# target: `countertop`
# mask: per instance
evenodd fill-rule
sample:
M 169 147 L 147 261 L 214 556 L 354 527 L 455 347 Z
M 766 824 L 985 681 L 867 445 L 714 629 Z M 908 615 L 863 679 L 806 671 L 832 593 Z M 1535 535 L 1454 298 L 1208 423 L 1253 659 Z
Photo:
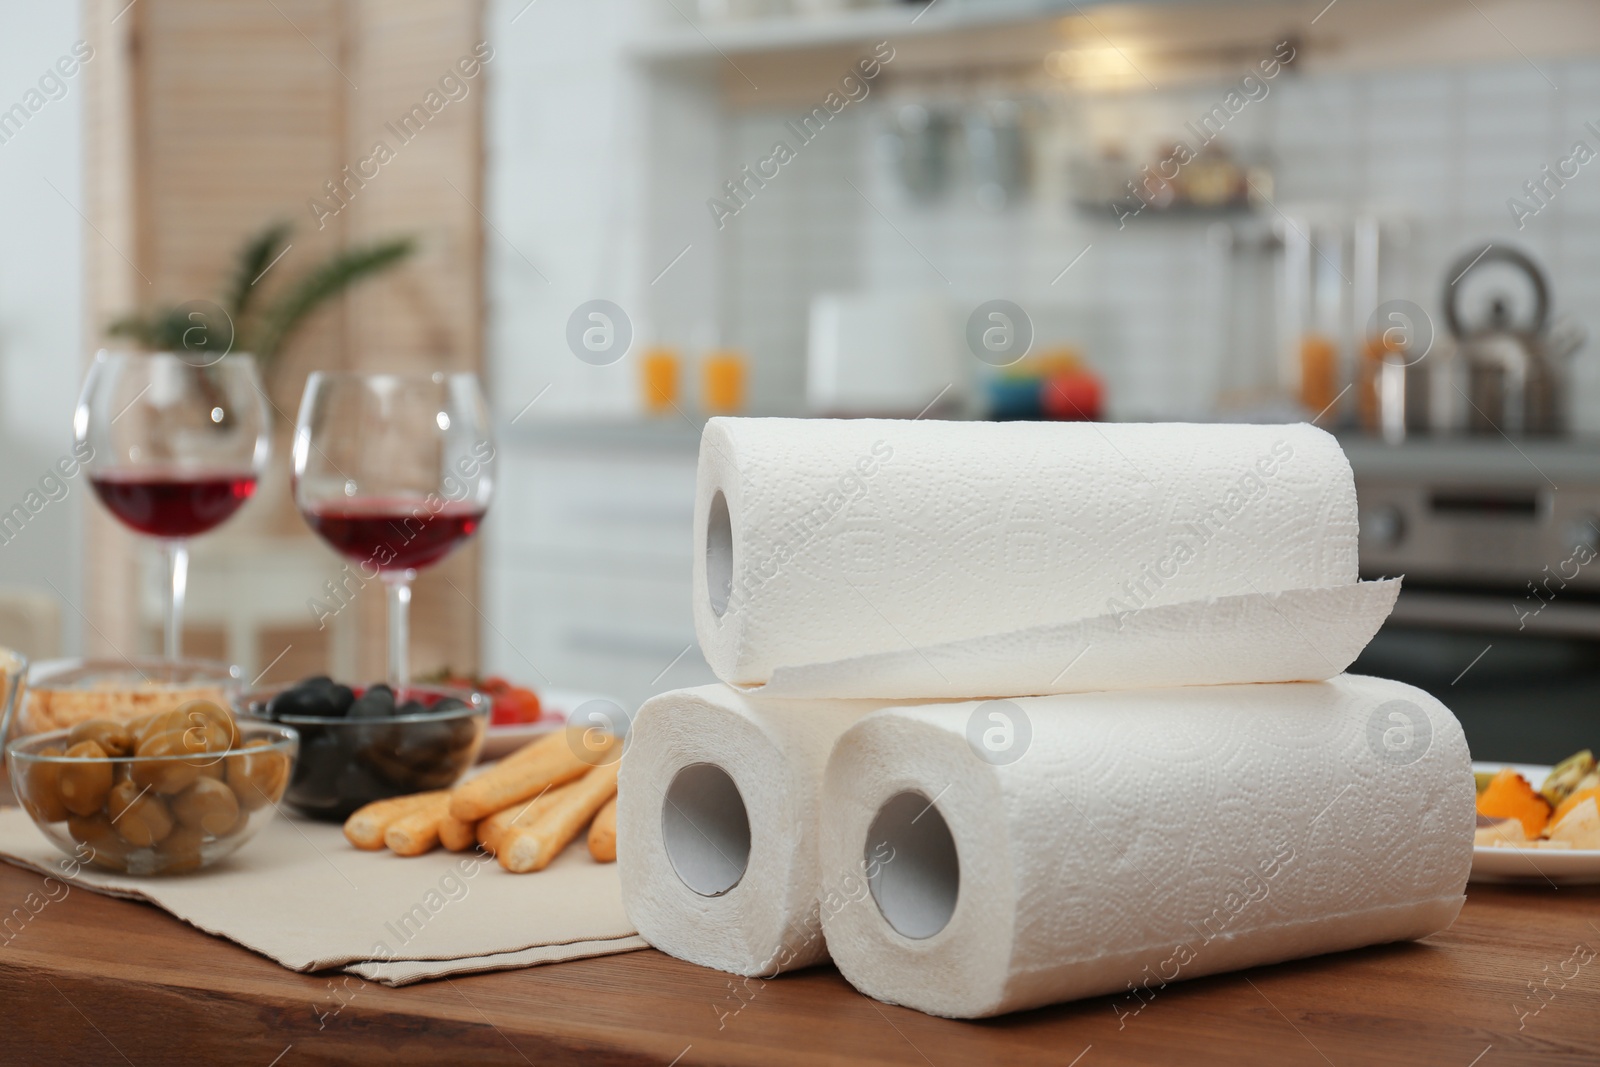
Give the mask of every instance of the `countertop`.
M 1358 478 L 1377 480 L 1425 480 L 1435 484 L 1600 484 L 1600 438 L 1528 438 L 1515 441 L 1497 436 L 1422 437 L 1394 446 L 1366 434 L 1342 433 L 1338 437 Z M 693 413 L 672 413 L 652 418 L 529 420 L 500 428 L 499 435 L 507 445 L 545 451 L 676 453 L 696 454 L 705 419 Z
M 1174 984 L 1137 1003 L 1109 996 L 976 1023 L 938 1019 L 860 997 L 828 966 L 767 981 L 741 980 L 649 951 L 390 989 L 343 975 L 299 975 L 229 943 L 190 928 L 155 908 L 73 889 L 19 922 L 13 910 L 46 887 L 35 873 L 0 864 L 0 902 L 13 918 L 0 937 L 0 1002 L 6 1006 L 0 1058 L 9 1063 L 133 1064 L 236 1063 L 283 1067 L 312 1063 L 386 1063 L 734 1065 L 897 1064 L 918 1067 L 995 1064 L 1101 1067 L 1114 1064 L 1357 1065 L 1500 1067 L 1507 1064 L 1592 1065 L 1600 1061 L 1600 888 L 1472 887 L 1454 926 L 1421 942 L 1378 947 Z

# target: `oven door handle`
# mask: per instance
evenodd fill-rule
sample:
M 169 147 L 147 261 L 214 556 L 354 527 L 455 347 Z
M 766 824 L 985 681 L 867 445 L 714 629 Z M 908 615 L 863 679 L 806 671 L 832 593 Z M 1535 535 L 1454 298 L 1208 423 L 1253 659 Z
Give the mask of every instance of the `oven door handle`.
M 1480 631 L 1524 633 L 1537 636 L 1563 636 L 1600 638 L 1600 605 L 1576 601 L 1541 601 L 1536 597 L 1519 598 L 1453 594 L 1411 590 L 1402 590 L 1390 618 L 1391 622 L 1407 626 L 1421 626 Z

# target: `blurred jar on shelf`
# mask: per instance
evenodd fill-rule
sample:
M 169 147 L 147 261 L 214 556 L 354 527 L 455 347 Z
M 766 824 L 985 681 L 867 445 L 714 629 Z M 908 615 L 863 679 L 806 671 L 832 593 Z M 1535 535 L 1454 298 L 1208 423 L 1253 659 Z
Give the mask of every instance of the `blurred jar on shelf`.
M 741 350 L 729 348 L 708 350 L 702 362 L 702 408 L 707 415 L 737 414 L 744 408 L 747 371 L 747 359 Z
M 1030 154 L 1028 116 L 1022 104 L 1013 99 L 997 98 L 976 103 L 968 110 L 963 119 L 968 165 L 974 185 L 974 195 L 980 207 L 989 212 L 998 212 L 1021 202 L 1030 182 Z
M 681 360 L 678 350 L 667 346 L 653 346 L 646 349 L 640 361 L 642 394 L 644 410 L 649 414 L 663 414 L 677 407 L 679 403 L 679 392 Z
M 1282 244 L 1282 283 L 1279 289 L 1278 331 L 1284 345 L 1284 376 L 1287 390 L 1299 403 L 1307 417 L 1330 429 L 1346 422 L 1352 405 L 1346 400 L 1353 377 L 1348 263 L 1350 258 L 1348 218 L 1337 208 L 1321 205 L 1287 206 L 1274 225 Z
M 1268 153 L 1257 147 L 1236 152 L 1220 142 L 1206 145 L 1196 153 L 1183 142 L 1170 142 L 1156 146 L 1143 162 L 1129 156 L 1119 143 L 1104 144 L 1096 156 L 1076 156 L 1069 160 L 1067 170 L 1071 198 L 1079 209 L 1095 215 L 1109 210 L 1121 227 L 1129 218 L 1149 212 L 1154 215 L 1229 215 L 1263 210 L 1269 205 L 1273 192 L 1273 169 Z
M 894 108 L 888 113 L 885 126 L 879 137 L 879 149 L 897 186 L 909 202 L 921 205 L 933 204 L 943 196 L 950 181 L 952 169 L 952 137 L 956 122 L 953 112 L 945 103 L 908 102 Z

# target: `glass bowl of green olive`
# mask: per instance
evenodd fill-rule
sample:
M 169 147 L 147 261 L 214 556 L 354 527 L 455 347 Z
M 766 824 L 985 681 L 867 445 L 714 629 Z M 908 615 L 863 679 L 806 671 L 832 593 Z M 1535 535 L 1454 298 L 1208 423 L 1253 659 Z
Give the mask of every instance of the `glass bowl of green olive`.
M 193 700 L 174 709 L 123 723 L 92 719 L 70 728 L 16 739 L 5 748 L 11 783 L 19 802 L 47 837 L 66 854 L 106 869 L 138 875 L 178 874 L 198 870 L 234 852 L 273 818 L 289 781 L 299 742 L 295 730 L 272 724 L 237 722 L 229 712 L 210 700 Z

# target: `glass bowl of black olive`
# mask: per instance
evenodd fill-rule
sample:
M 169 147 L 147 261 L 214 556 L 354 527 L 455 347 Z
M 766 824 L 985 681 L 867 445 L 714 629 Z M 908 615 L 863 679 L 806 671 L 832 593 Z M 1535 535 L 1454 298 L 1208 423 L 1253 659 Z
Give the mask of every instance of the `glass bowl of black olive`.
M 340 822 L 368 802 L 406 794 L 451 787 L 476 760 L 484 739 L 491 710 L 489 698 L 474 690 L 416 684 L 396 690 L 383 683 L 352 688 L 319 675 L 293 684 L 247 691 L 238 697 L 235 710 L 239 717 L 273 722 L 293 728 L 300 736 L 300 753 L 283 800 L 303 815 Z

